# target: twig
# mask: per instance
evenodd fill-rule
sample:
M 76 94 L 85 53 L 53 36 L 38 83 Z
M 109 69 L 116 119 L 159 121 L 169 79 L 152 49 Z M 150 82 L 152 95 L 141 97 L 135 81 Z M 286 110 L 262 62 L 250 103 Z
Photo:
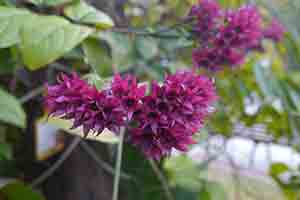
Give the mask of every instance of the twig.
M 88 143 L 83 140 L 80 144 L 81 146 L 95 162 L 104 170 L 109 173 L 113 175 L 115 174 L 114 169 L 113 167 L 108 164 L 108 163 L 101 159 L 97 153 L 95 152 L 93 148 L 88 145 Z M 126 180 L 130 180 L 134 179 L 133 177 L 123 172 L 121 172 L 120 175 L 120 177 Z
M 73 139 L 73 140 L 66 150 L 62 153 L 59 159 L 48 169 L 40 176 L 31 183 L 32 188 L 33 187 L 36 187 L 50 177 L 64 162 L 71 154 L 76 147 L 77 147 L 81 140 L 80 136 Z
M 121 127 L 119 136 L 120 138 L 118 145 L 117 157 L 115 169 L 114 183 L 113 188 L 113 193 L 112 200 L 118 200 L 119 187 L 120 177 L 121 168 L 122 158 L 123 145 L 125 132 L 125 128 L 123 127 Z
M 150 164 L 154 172 L 158 178 L 161 183 L 166 196 L 167 200 L 174 200 L 174 198 L 170 190 L 168 183 L 166 179 L 157 165 L 153 159 L 149 159 Z
M 42 94 L 44 90 L 44 86 L 40 86 L 32 90 L 31 91 L 20 98 L 20 102 L 23 104 L 36 97 L 37 96 L 41 95 Z

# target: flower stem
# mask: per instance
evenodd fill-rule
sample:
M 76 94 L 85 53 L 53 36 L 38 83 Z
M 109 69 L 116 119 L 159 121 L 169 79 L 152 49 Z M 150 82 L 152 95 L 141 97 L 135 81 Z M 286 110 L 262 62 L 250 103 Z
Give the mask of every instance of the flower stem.
M 113 187 L 113 195 L 112 200 L 118 200 L 119 187 L 120 177 L 121 166 L 122 160 L 123 142 L 124 142 L 125 128 L 123 127 L 121 127 L 119 137 L 119 141 L 117 154 L 117 158 L 115 168 L 114 184 Z

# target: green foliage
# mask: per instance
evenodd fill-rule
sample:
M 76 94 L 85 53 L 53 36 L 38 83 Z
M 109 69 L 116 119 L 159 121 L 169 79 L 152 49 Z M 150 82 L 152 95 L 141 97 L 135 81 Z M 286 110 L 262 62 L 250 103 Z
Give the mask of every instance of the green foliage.
M 29 0 L 27 1 L 37 6 L 46 6 L 50 7 L 53 6 L 57 6 L 72 2 L 72 0 Z
M 61 56 L 72 49 L 82 41 L 90 34 L 92 33 L 92 30 L 86 27 L 71 24 L 67 21 L 62 18 L 51 16 L 43 17 L 35 17 L 31 24 L 25 27 L 21 32 L 21 46 L 20 48 L 24 62 L 29 68 L 33 70 L 41 67 L 54 61 Z
M 1 108 L 0 117 L 0 121 L 6 122 L 7 123 L 12 124 L 21 128 L 25 128 L 26 120 L 26 116 L 20 104 L 16 98 L 0 88 L 0 110 Z
M 89 38 L 83 42 L 83 48 L 86 60 L 87 63 L 92 66 L 93 70 L 102 77 L 106 77 L 112 75 L 112 59 L 110 55 L 109 54 L 109 50 L 103 42 L 96 38 Z
M 105 28 L 109 28 L 115 25 L 112 19 L 106 14 L 101 11 L 94 8 L 83 1 L 78 1 L 73 4 L 65 8 L 64 12 L 66 16 L 75 21 L 78 22 L 85 24 L 89 24 L 96 25 L 96 27 L 101 29 Z
M 7 7 L 0 6 L 0 48 L 4 48 L 9 47 L 16 44 L 20 42 L 20 37 L 19 33 L 22 28 L 23 27 L 30 23 L 33 17 L 32 13 L 31 13 L 27 10 L 23 9 L 19 9 Z
M 41 194 L 38 193 L 34 191 L 28 186 L 25 185 L 21 182 L 14 182 L 16 183 L 11 183 L 7 185 L 0 189 L 0 194 L 2 194 L 4 196 L 5 200 L 25 200 L 23 199 L 30 200 L 44 200 L 44 199 Z

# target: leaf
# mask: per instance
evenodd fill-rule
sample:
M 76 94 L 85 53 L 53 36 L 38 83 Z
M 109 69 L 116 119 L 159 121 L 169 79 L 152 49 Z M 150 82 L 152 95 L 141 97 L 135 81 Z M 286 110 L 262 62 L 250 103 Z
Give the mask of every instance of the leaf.
M 276 177 L 281 174 L 285 172 L 289 171 L 289 167 L 286 164 L 282 163 L 272 163 L 271 168 L 270 166 L 269 174 L 274 177 Z
M 12 158 L 12 149 L 10 145 L 6 143 L 0 143 L 0 160 L 11 160 Z
M 0 6 L 0 48 L 4 48 L 9 47 L 16 44 L 20 41 L 19 33 L 22 27 L 26 24 L 30 22 L 31 22 L 33 15 L 28 11 L 24 9 L 20 9 L 8 7 Z
M 94 38 L 89 38 L 83 42 L 83 48 L 86 60 L 86 62 L 90 65 L 91 65 L 95 72 L 96 72 L 102 77 L 104 77 L 112 75 L 112 59 L 109 54 L 109 49 L 105 48 L 104 44 L 100 41 Z
M 10 49 L 0 49 L 0 74 L 9 73 L 13 73 L 16 67 L 16 65 L 14 61 L 13 56 L 11 54 Z
M 101 11 L 95 8 L 83 1 L 79 1 L 67 7 L 64 10 L 65 15 L 72 19 L 73 20 L 82 23 L 96 25 L 97 28 L 105 29 L 110 28 L 114 26 L 114 22 L 113 21 L 108 15 Z
M 158 54 L 159 51 L 158 46 L 156 42 L 156 40 L 151 37 L 137 37 L 136 42 L 136 48 L 140 55 L 146 60 L 148 60 L 154 57 Z
M 90 34 L 92 33 L 92 30 L 86 27 L 71 24 L 67 21 L 62 18 L 54 16 L 35 17 L 35 18 L 30 25 L 28 25 L 22 29 L 21 34 L 21 45 L 20 49 L 24 62 L 28 67 L 29 69 L 34 70 L 39 68 L 54 61 L 72 49 L 82 41 Z
M 111 49 L 112 61 L 112 65 L 114 65 L 118 70 L 120 72 L 126 71 L 135 61 L 136 63 L 136 57 L 134 53 L 134 47 L 132 43 L 132 39 L 127 35 L 118 33 L 105 33 L 103 32 L 99 34 L 100 38 L 108 43 Z
M 43 5 L 44 6 L 56 6 L 72 2 L 72 0 L 26 0 L 29 2 L 35 5 L 39 6 Z
M 15 125 L 21 128 L 25 128 L 26 118 L 26 116 L 20 104 L 16 98 L 0 88 L 0 111 L 1 109 L 0 116 L 0 121 L 1 121 Z
M 45 123 L 47 123 L 63 130 L 67 132 L 68 133 L 80 136 L 80 137 L 84 137 L 83 131 L 81 127 L 74 129 L 70 129 L 72 126 L 72 121 L 70 120 L 66 120 L 55 117 L 51 117 L 47 119 L 49 120 L 42 120 L 40 121 L 45 121 Z M 87 137 L 84 138 L 107 143 L 117 143 L 118 141 L 118 137 L 112 132 L 107 129 L 106 128 L 103 132 L 98 135 L 92 134 L 94 133 L 89 133 Z
M 0 193 L 1 195 L 2 193 L 6 200 L 44 200 L 44 197 L 40 194 L 34 191 L 28 186 L 25 185 L 21 182 L 14 182 L 16 183 L 12 183 L 8 184 L 2 188 L 0 189 Z

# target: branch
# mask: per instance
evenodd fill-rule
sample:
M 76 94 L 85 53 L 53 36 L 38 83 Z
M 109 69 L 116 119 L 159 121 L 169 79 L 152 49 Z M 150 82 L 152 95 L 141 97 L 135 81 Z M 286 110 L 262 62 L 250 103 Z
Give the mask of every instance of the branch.
M 40 176 L 31 183 L 32 188 L 33 187 L 36 187 L 49 178 L 64 162 L 71 154 L 76 147 L 77 147 L 81 140 L 80 136 L 73 139 L 73 140 L 66 150 L 62 153 L 59 159 L 48 169 Z

